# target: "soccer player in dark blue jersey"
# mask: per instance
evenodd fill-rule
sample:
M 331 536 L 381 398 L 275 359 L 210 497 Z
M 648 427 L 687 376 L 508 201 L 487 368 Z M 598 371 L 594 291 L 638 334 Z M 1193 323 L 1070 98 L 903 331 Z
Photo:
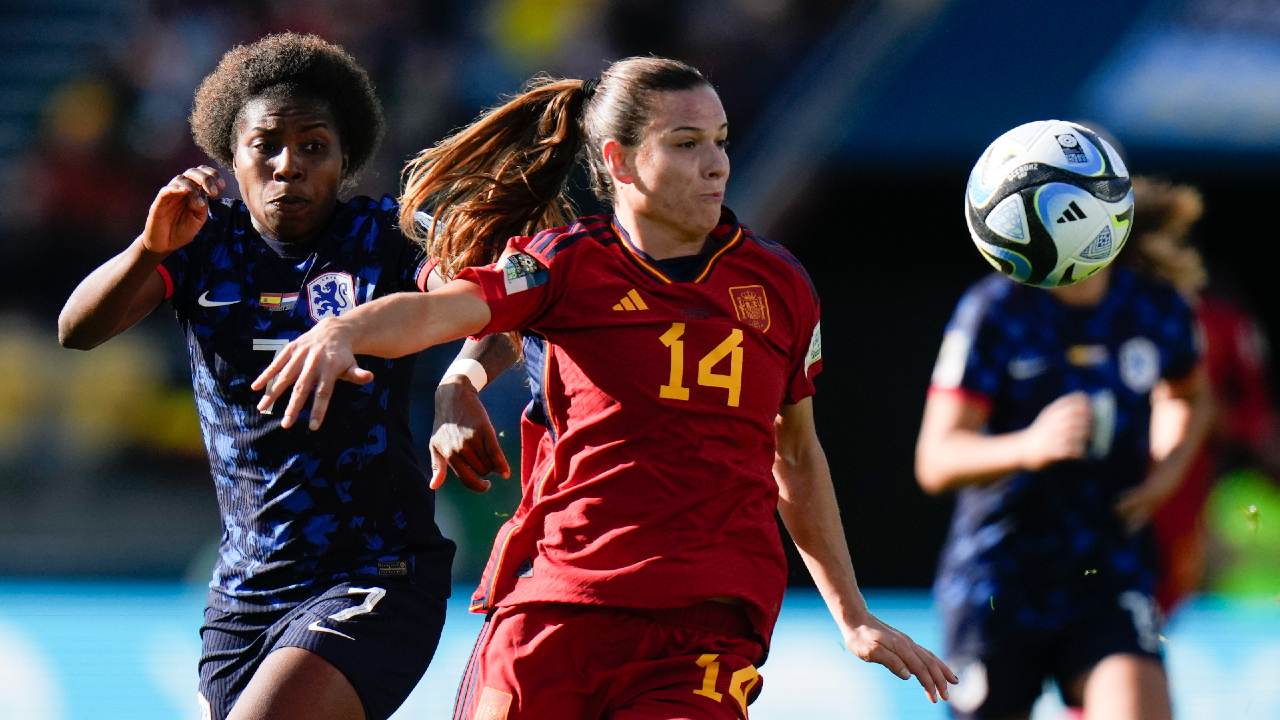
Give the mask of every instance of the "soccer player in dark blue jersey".
M 1114 267 L 1076 285 L 1043 291 L 994 275 L 976 284 L 963 296 L 946 331 L 933 377 L 917 448 L 917 475 L 926 492 L 958 491 L 957 504 L 934 590 L 945 617 L 948 659 L 962 680 L 951 695 L 954 717 L 999 720 L 1027 718 L 1047 676 L 1055 678 L 1068 705 L 1084 708 L 1085 717 L 1121 720 L 1168 719 L 1171 712 L 1161 654 L 1150 519 L 1155 509 L 1173 494 L 1210 426 L 1212 411 L 1206 377 L 1198 365 L 1193 314 L 1174 289 L 1125 267 Z M 1157 386 L 1182 410 L 1173 412 L 1175 443 L 1153 458 L 1148 434 L 1153 413 L 1152 392 Z
M 139 238 L 80 283 L 60 317 L 60 338 L 67 347 L 90 349 L 120 333 L 169 299 L 186 336 L 199 415 L 211 463 L 224 530 L 206 609 L 199 685 L 204 717 L 212 720 L 387 719 L 416 685 L 432 657 L 443 625 L 453 547 L 433 523 L 434 498 L 415 459 L 406 416 L 414 358 L 366 358 L 350 373 L 368 382 L 334 388 L 330 420 L 323 428 L 281 427 L 279 414 L 260 413 L 250 384 L 281 348 L 319 322 L 391 293 L 423 289 L 430 266 L 421 248 L 401 234 L 395 200 L 360 197 L 339 203 L 338 190 L 372 157 L 383 128 L 381 109 L 367 75 L 346 52 L 315 37 L 283 34 L 231 50 L 199 89 L 191 122 L 197 142 L 211 156 L 233 169 L 244 202 L 217 200 L 225 181 L 210 167 L 190 168 L 159 191 Z

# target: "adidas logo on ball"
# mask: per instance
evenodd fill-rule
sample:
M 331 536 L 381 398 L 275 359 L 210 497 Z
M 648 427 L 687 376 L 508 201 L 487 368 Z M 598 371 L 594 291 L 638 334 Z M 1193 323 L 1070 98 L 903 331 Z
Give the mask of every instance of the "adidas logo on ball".
M 1058 218 L 1056 222 L 1061 223 L 1083 219 L 1087 217 L 1083 210 L 1073 201 L 1069 203 L 1068 208 Z

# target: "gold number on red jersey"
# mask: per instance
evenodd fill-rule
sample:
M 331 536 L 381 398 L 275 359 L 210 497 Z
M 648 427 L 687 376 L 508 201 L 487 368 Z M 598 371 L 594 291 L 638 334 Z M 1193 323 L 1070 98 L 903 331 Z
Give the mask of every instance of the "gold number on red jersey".
M 683 351 L 684 343 L 679 339 L 685 331 L 685 323 L 675 322 L 669 330 L 660 337 L 662 343 L 671 348 L 671 360 L 669 384 L 660 386 L 659 396 L 666 399 L 689 400 L 689 390 L 682 386 L 683 372 Z
M 728 389 L 727 406 L 738 407 L 740 400 L 743 358 L 742 340 L 744 335 L 740 329 L 733 329 L 728 337 L 699 361 L 697 383 L 702 386 Z M 684 343 L 680 339 L 685 331 L 685 323 L 677 322 L 658 339 L 671 350 L 670 376 L 668 384 L 660 386 L 659 396 L 665 399 L 688 400 L 690 390 L 682 385 L 684 365 Z M 712 369 L 727 356 L 731 367 L 728 374 L 716 374 Z
M 747 714 L 747 706 L 751 697 L 751 692 L 760 680 L 760 674 L 754 666 L 749 665 L 731 673 L 729 684 L 729 693 L 739 705 L 745 718 Z M 719 654 L 703 654 L 695 661 L 697 666 L 704 668 L 703 680 L 701 688 L 693 690 L 694 694 L 706 697 L 715 702 L 722 702 L 723 694 L 715 690 L 720 670 Z
M 717 660 L 719 654 L 702 654 L 696 662 L 699 667 L 705 668 L 702 687 L 693 691 L 696 694 L 704 696 L 716 702 L 720 702 L 723 697 L 722 693 L 717 692 L 715 688 L 719 673 L 720 664 Z
M 730 680 L 730 694 L 738 703 L 745 717 L 747 713 L 747 706 L 751 695 L 751 691 L 761 678 L 755 666 L 748 666 L 734 672 Z
M 733 329 L 725 340 L 699 361 L 698 384 L 710 387 L 720 387 L 728 390 L 727 404 L 731 407 L 738 407 L 740 398 L 743 355 L 741 344 L 743 337 L 742 329 Z M 711 370 L 727 355 L 730 359 L 730 371 L 728 375 L 715 374 Z

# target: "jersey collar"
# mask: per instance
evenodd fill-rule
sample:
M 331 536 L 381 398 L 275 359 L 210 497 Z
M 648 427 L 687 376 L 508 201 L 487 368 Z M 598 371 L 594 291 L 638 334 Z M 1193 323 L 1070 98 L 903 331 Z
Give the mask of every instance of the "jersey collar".
M 719 222 L 709 235 L 704 249 L 707 259 L 701 268 L 689 282 L 698 283 L 706 282 L 719 260 L 742 243 L 743 229 L 730 209 L 722 206 L 722 214 Z M 637 247 L 614 214 L 609 220 L 609 226 L 615 236 L 619 239 L 625 255 L 643 271 L 662 284 L 673 284 L 677 282 L 663 271 L 659 263 Z

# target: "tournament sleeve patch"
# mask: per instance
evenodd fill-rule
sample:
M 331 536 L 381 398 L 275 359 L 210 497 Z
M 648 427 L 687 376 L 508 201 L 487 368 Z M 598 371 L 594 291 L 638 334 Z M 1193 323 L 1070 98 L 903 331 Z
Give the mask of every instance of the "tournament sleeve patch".
M 512 698 L 511 694 L 485 686 L 477 704 L 473 720 L 507 720 Z
M 805 368 L 806 374 L 811 366 L 822 359 L 822 353 L 820 321 L 814 327 L 807 354 Z
M 510 295 L 544 284 L 548 281 L 548 272 L 538 261 L 526 253 L 516 252 L 507 257 L 503 265 L 505 294 Z

